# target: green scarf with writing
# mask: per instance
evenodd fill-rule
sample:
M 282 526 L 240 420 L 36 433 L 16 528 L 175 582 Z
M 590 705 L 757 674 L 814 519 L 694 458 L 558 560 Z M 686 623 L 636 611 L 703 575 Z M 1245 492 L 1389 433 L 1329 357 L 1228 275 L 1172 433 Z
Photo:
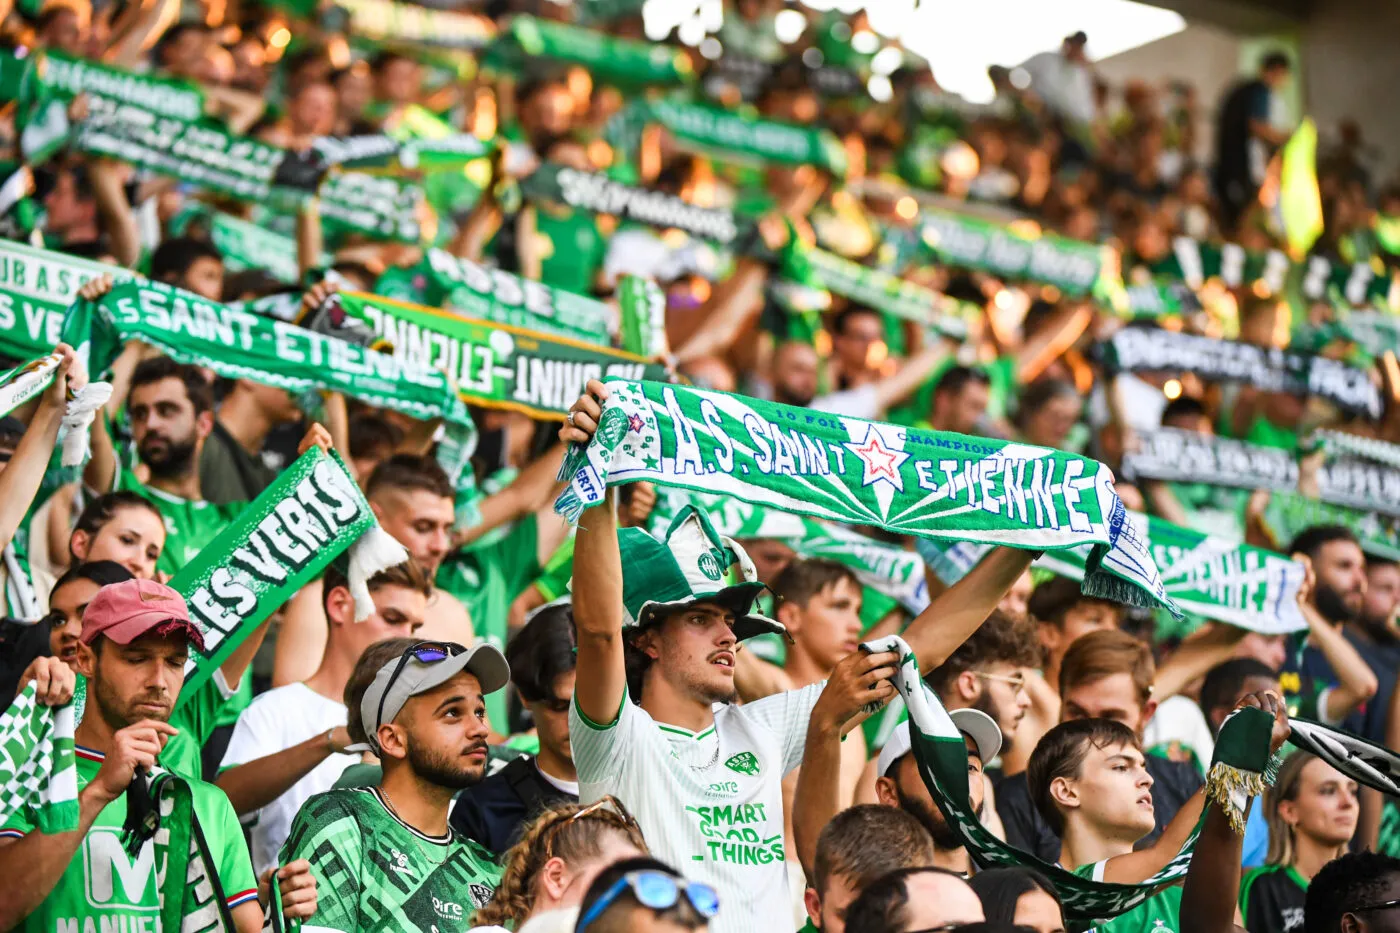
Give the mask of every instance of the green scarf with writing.
M 681 50 L 668 44 L 619 37 L 600 31 L 522 14 L 512 18 L 508 28 L 497 39 L 487 53 L 485 62 L 519 69 L 540 59 L 581 65 L 589 70 L 596 82 L 633 87 L 650 87 L 683 84 L 693 81 L 695 76 L 688 56 Z
M 680 229 L 698 238 L 724 245 L 732 242 L 739 233 L 740 222 L 729 209 L 694 205 L 677 196 L 642 186 L 623 183 L 598 172 L 587 172 L 546 162 L 520 182 L 522 190 L 527 198 L 556 202 L 597 214 L 604 214 L 663 229 Z
M 878 526 L 894 533 L 965 540 L 1039 550 L 1058 550 L 1089 543 L 1092 554 L 1085 592 L 1139 605 L 1172 607 L 1141 534 L 1114 491 L 1109 468 L 1089 458 L 1028 445 L 917 430 L 832 415 L 740 396 L 655 383 L 611 380 L 600 424 L 591 444 L 570 448 L 559 477 L 569 484 L 556 501 L 556 511 L 575 522 L 585 509 L 602 502 L 607 486 L 641 480 L 698 491 L 728 495 L 760 505 L 839 522 Z
M 1279 550 L 1287 549 L 1298 534 L 1316 525 L 1341 525 L 1354 533 L 1365 553 L 1387 560 L 1400 561 L 1400 519 L 1372 511 L 1364 511 L 1328 504 L 1296 492 L 1273 492 L 1263 515 L 1263 523 Z
M 83 259 L 60 252 L 34 248 L 14 241 L 0 240 L 0 353 L 16 359 L 27 359 L 46 354 L 63 339 L 64 316 L 84 283 L 101 275 L 111 276 L 118 283 L 133 278 L 133 273 L 124 268 Z
M 1104 280 L 1115 282 L 1119 275 L 1117 258 L 1111 248 L 1051 234 L 1026 236 L 1005 225 L 951 212 L 927 208 L 920 212 L 923 244 L 933 257 L 943 263 L 991 273 L 1002 278 L 1052 285 L 1067 295 L 1076 296 L 1093 292 Z

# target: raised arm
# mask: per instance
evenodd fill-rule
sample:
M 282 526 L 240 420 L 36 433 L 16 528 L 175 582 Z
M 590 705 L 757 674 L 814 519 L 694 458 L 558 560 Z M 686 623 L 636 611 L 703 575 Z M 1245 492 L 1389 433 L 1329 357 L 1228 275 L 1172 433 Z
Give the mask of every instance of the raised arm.
M 1204 675 L 1218 664 L 1228 660 L 1245 634 L 1244 629 L 1212 621 L 1186 639 L 1157 670 L 1154 678 L 1152 696 L 1159 703 L 1167 698 L 1182 692 L 1187 686 Z
M 577 526 L 573 567 L 573 611 L 577 632 L 577 675 L 575 695 L 580 712 L 592 722 L 605 725 L 615 722 L 625 696 L 626 686 L 622 625 L 624 609 L 622 573 L 615 508 L 616 492 L 610 489 L 604 501 L 584 512 Z M 594 434 L 608 390 L 599 380 L 589 380 L 585 394 L 571 407 L 572 423 L 566 423 L 559 434 L 561 441 L 587 443 Z
M 558 491 L 560 485 L 556 479 L 566 447 L 561 443 L 530 464 L 505 488 L 483 500 L 480 506 L 481 521 L 470 528 L 458 531 L 456 543 L 460 546 L 471 543 L 495 528 L 545 507 Z
M 1375 695 L 1378 689 L 1378 681 L 1374 672 L 1352 644 L 1318 612 L 1311 598 L 1314 585 L 1314 576 L 1310 561 L 1305 555 L 1293 555 L 1306 566 L 1306 581 L 1299 593 L 1299 606 L 1309 626 L 1309 639 L 1320 651 L 1339 681 L 1336 686 L 1326 690 L 1318 711 L 1318 717 L 1330 725 L 1338 724 L 1363 703 Z
M 23 520 L 47 470 L 66 407 L 66 395 L 70 385 L 75 391 L 87 382 L 73 349 L 61 343 L 56 350 L 62 355 L 53 383 L 44 391 L 31 419 L 9 463 L 0 474 L 0 548 L 9 543 Z
M 110 241 L 113 253 L 122 266 L 133 267 L 140 258 L 141 248 L 139 228 L 124 187 L 124 165 L 108 159 L 93 159 L 88 163 L 89 177 L 99 214 Z
M 880 410 L 884 410 L 904 399 L 924 382 L 940 363 L 950 355 L 954 343 L 944 338 L 935 341 L 905 362 L 895 373 L 877 382 L 874 388 Z
M 1036 555 L 1034 551 L 997 546 L 958 582 L 939 595 L 907 628 L 903 637 L 916 654 L 920 671 L 928 671 L 941 664 L 979 627 L 1006 593 L 1027 569 Z
M 1234 832 L 1226 815 L 1216 806 L 1208 811 L 1201 834 L 1197 840 L 1185 880 L 1180 905 L 1181 929 L 1210 933 L 1230 933 L 1241 929 L 1235 923 L 1241 876 L 1243 837 Z

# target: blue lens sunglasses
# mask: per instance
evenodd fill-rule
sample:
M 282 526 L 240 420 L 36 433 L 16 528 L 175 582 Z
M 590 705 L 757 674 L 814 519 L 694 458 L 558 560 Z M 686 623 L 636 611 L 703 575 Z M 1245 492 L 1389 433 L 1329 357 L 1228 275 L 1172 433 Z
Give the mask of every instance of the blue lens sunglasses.
M 715 889 L 703 883 L 692 882 L 655 870 L 641 870 L 625 874 L 600 897 L 580 920 L 575 933 L 581 933 L 616 901 L 623 892 L 630 888 L 635 899 L 642 906 L 654 911 L 664 911 L 675 907 L 683 894 L 697 914 L 708 921 L 719 912 L 719 898 Z

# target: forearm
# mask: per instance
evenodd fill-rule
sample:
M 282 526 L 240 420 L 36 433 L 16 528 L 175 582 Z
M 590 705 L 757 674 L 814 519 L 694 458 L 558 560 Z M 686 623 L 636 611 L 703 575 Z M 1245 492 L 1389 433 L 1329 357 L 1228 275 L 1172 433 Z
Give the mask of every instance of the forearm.
M 677 362 L 684 363 L 722 352 L 732 344 L 747 318 L 761 307 L 761 290 L 767 275 L 766 267 L 754 260 L 742 259 L 733 275 L 718 287 L 716 296 L 703 311 L 705 323 L 674 353 Z
M 841 750 L 840 730 L 813 719 L 809 722 L 802 765 L 799 772 L 793 804 L 793 833 L 800 864 L 809 879 L 814 877 L 813 868 L 818 838 L 821 831 L 842 809 L 840 796 Z
M 609 490 L 604 502 L 585 511 L 578 524 L 573 565 L 573 608 L 578 644 L 578 673 L 575 694 L 580 710 L 596 723 L 611 723 L 625 695 L 626 681 L 622 629 L 624 608 L 622 578 L 615 510 L 616 490 Z
M 113 253 L 121 265 L 127 267 L 134 266 L 140 258 L 140 237 L 137 222 L 127 198 L 117 164 L 105 159 L 92 160 L 89 166 L 89 174 L 97 207 L 104 229 L 108 235 Z
M 1242 854 L 1242 836 L 1235 833 L 1220 807 L 1212 807 L 1209 811 L 1193 854 L 1185 880 L 1180 905 L 1180 929 L 1210 933 L 1229 933 L 1235 929 L 1234 918 L 1239 894 Z
M 1197 636 L 1188 639 L 1158 668 L 1153 685 L 1152 699 L 1160 702 L 1179 693 L 1218 664 L 1230 658 L 1244 633 L 1244 629 L 1213 623 Z
M 903 637 L 917 656 L 920 671 L 927 671 L 943 663 L 984 621 L 1005 594 L 1032 562 L 1036 552 L 1006 547 L 998 547 L 992 551 L 959 581 L 934 600 L 907 628 Z
M 0 474 L 0 547 L 9 542 L 14 536 L 39 488 L 48 466 L 63 415 L 62 410 L 45 402 L 39 404 L 10 461 Z
M 1338 680 L 1338 685 L 1329 691 L 1326 700 L 1326 709 L 1318 711 L 1332 722 L 1338 722 L 1375 694 L 1378 688 L 1376 675 L 1354 647 L 1341 632 L 1323 619 L 1311 605 L 1305 604 L 1302 608 L 1310 627 L 1309 637 L 1322 654 Z
M 1184 508 L 1166 483 L 1158 480 L 1148 480 L 1143 483 L 1142 488 L 1155 514 L 1169 522 L 1179 525 L 1188 525 L 1189 518 Z
M 320 734 L 292 747 L 250 762 L 232 767 L 219 774 L 215 783 L 228 797 L 236 813 L 241 817 L 268 805 L 283 794 L 325 760 L 332 751 L 326 735 Z
M 455 256 L 475 261 L 480 259 L 486 245 L 500 228 L 505 215 L 494 197 L 488 193 L 481 198 L 448 246 L 448 252 Z
M 6 879 L 7 895 L 0 899 L 0 929 L 14 929 L 45 900 L 59 882 L 106 801 L 98 799 L 89 786 L 79 793 L 79 828 L 68 833 L 46 834 L 34 830 L 21 839 L 0 846 L 0 876 Z
M 1042 328 L 1036 337 L 1026 343 L 1017 354 L 1017 377 L 1019 382 L 1026 383 L 1034 381 L 1052 361 L 1075 343 L 1093 320 L 1093 309 L 1087 305 L 1079 304 L 1065 309 L 1059 313 L 1049 326 Z
M 458 531 L 456 543 L 460 546 L 471 543 L 493 529 L 540 509 L 553 497 L 560 485 L 556 479 L 565 451 L 565 445 L 559 444 L 528 466 L 503 490 L 484 499 L 480 506 L 480 521 L 470 528 Z
M 319 268 L 324 249 L 324 240 L 318 199 L 313 197 L 308 199 L 298 212 L 296 220 L 296 235 L 298 270 L 303 278 L 309 273 Z

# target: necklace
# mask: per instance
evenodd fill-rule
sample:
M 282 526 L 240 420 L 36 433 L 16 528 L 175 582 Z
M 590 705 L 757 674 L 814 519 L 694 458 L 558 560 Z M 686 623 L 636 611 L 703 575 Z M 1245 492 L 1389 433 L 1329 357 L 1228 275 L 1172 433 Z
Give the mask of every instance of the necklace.
M 718 735 L 716 731 L 715 736 L 715 746 L 714 751 L 709 761 L 703 765 L 687 764 L 691 769 L 698 772 L 703 772 L 708 770 L 717 763 L 720 749 L 720 744 Z

